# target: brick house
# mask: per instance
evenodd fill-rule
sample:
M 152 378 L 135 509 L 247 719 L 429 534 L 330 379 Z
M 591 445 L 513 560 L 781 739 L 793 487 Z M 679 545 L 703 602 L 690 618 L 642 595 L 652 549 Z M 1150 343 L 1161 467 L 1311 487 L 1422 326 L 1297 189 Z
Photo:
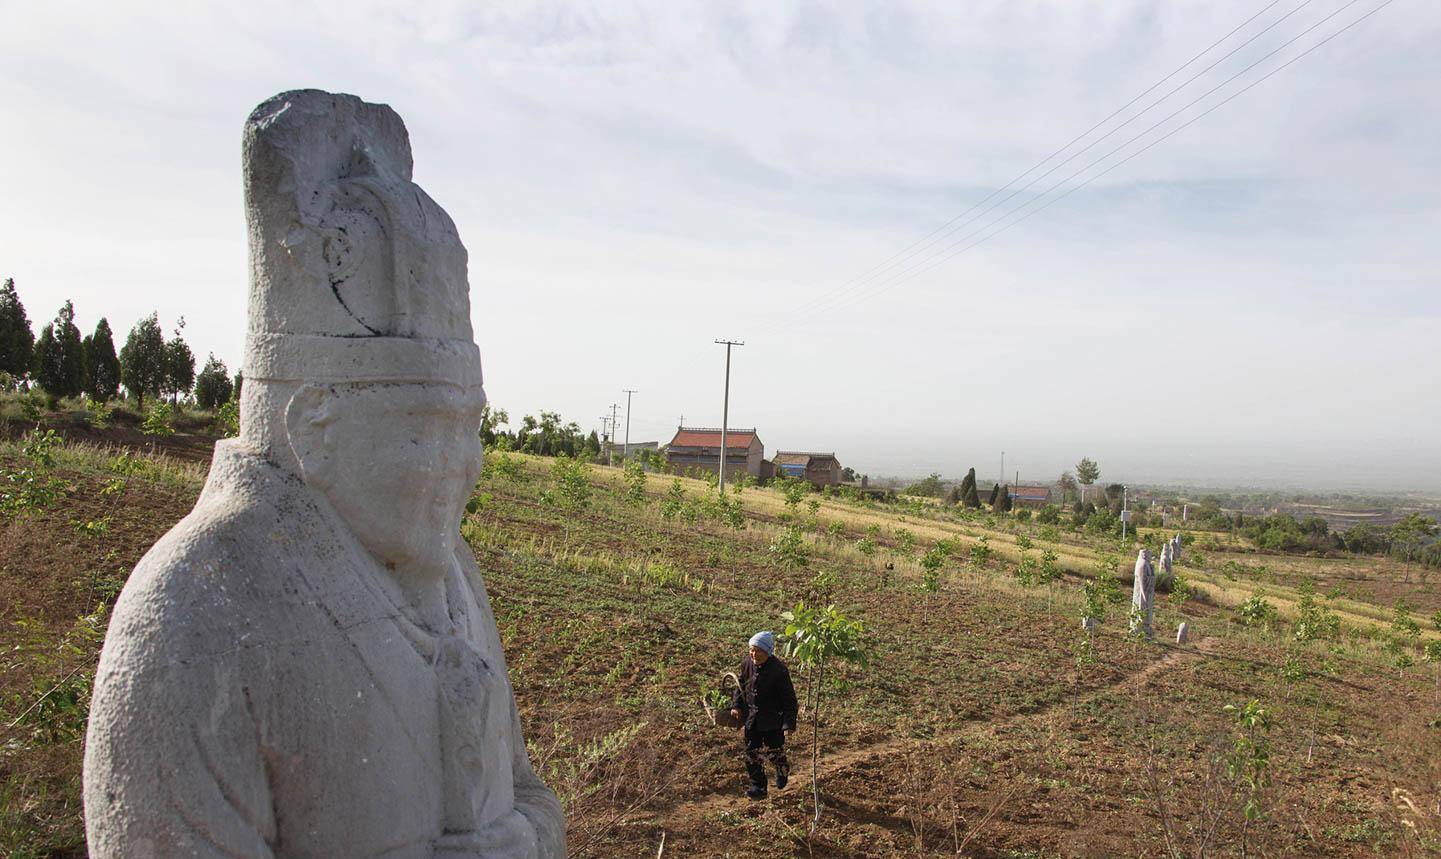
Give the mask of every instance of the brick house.
M 778 451 L 773 459 L 776 474 L 805 480 L 818 488 L 837 485 L 841 482 L 842 468 L 834 453 L 824 453 L 785 451 Z
M 1052 496 L 1051 489 L 1047 486 L 1015 486 L 1010 489 L 1011 500 L 1014 505 L 1022 505 L 1032 507 L 1042 507 L 1050 503 Z
M 721 432 L 720 428 L 695 428 L 679 427 L 665 451 L 666 462 L 676 473 L 685 474 L 702 471 L 717 474 L 720 460 Z M 726 475 L 728 479 L 745 473 L 760 481 L 764 474 L 764 448 L 755 429 L 726 429 Z

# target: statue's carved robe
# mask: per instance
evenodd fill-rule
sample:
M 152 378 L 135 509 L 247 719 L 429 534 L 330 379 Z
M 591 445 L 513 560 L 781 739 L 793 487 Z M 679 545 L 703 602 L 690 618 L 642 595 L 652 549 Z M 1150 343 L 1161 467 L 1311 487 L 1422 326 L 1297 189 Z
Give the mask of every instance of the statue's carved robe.
M 1131 632 L 1143 634 L 1148 638 L 1152 633 L 1155 588 L 1155 573 L 1147 552 L 1143 550 L 1139 553 L 1134 569 Z
M 565 823 L 556 797 L 535 776 L 528 761 L 496 628 L 476 562 L 463 545 L 446 586 L 453 628 L 437 636 L 413 625 L 382 586 L 386 573 L 327 505 L 294 477 L 231 441 L 219 444 L 208 481 L 196 508 L 141 560 L 117 604 L 95 684 L 86 757 L 86 812 L 90 855 L 97 857 L 415 857 L 561 857 Z

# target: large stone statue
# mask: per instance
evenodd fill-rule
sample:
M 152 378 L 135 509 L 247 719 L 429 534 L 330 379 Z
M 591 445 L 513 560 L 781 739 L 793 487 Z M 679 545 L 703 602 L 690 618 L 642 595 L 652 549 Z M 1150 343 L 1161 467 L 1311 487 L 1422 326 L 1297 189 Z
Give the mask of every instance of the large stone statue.
M 346 95 L 301 90 L 276 96 L 256 109 L 245 126 L 243 161 L 251 275 L 240 438 L 217 445 L 208 481 L 194 510 L 150 550 L 136 568 L 116 605 L 94 685 L 83 788 L 91 857 L 424 857 L 558 857 L 564 854 L 564 820 L 558 800 L 532 773 L 497 631 L 475 558 L 457 534 L 463 508 L 480 468 L 481 363 L 470 324 L 466 253 L 449 215 L 414 184 L 407 130 L 394 110 Z
M 1134 570 L 1133 593 L 1130 630 L 1133 634 L 1139 634 L 1149 638 L 1152 634 L 1152 623 L 1154 607 L 1155 585 L 1155 573 L 1151 563 L 1148 550 L 1143 548 L 1139 551 Z

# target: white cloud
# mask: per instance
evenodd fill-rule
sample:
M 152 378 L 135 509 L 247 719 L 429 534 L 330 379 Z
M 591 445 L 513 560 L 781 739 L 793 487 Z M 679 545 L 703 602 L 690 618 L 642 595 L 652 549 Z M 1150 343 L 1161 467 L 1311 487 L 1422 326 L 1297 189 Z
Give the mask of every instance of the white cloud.
M 1161 77 L 1262 6 L 1261 2 L 1000 2 L 818 5 L 814 4 L 243 4 L 10 4 L 1 36 L 0 274 L 14 276 L 33 318 L 45 319 L 69 296 L 87 325 L 104 313 L 119 331 L 156 307 L 167 323 L 184 314 L 194 349 L 238 361 L 246 275 L 238 164 L 240 124 L 252 106 L 279 89 L 319 85 L 394 104 L 411 127 L 419 181 L 454 215 L 471 252 L 476 321 L 493 399 L 515 413 L 551 407 L 590 425 L 622 387 L 639 387 L 633 437 L 663 435 L 676 419 L 719 421 L 720 335 L 751 339 L 737 354 L 732 418 L 760 426 L 769 447 L 831 448 L 870 471 L 957 471 L 1012 439 L 1049 466 L 1074 461 L 1081 445 L 1113 444 L 1107 460 L 1134 479 L 1171 475 L 1155 451 L 1258 450 L 1283 437 L 1302 466 L 1386 440 L 1397 461 L 1392 482 L 1441 485 L 1441 405 L 1419 393 L 1440 378 L 1437 226 L 1441 7 L 1399 0 L 1349 33 L 1105 178 L 956 259 L 852 307 L 845 303 L 791 332 L 772 321 L 863 273 L 972 204 Z M 1230 74 L 1343 3 L 1309 6 L 1210 75 Z M 1165 113 L 1160 108 L 1116 136 L 1117 143 Z M 1196 464 L 1197 473 L 1230 473 L 1222 461 Z M 1302 473 L 1272 456 L 1277 473 Z

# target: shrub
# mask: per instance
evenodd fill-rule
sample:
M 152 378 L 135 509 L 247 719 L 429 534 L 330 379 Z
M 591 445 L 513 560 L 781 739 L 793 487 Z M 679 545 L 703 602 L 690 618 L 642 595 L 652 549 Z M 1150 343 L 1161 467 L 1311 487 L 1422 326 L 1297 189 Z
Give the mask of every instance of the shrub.
M 576 512 L 589 506 L 592 490 L 589 478 L 589 466 L 580 458 L 562 455 L 554 458 L 551 467 L 551 474 L 555 484 L 541 496 L 543 500 L 568 512 Z
M 229 438 L 239 436 L 239 406 L 235 401 L 230 400 L 221 404 L 216 411 L 215 424 L 222 437 Z
M 969 554 L 971 564 L 978 567 L 983 566 L 992 558 L 993 551 L 989 545 L 988 536 L 982 535 L 972 547 Z
M 153 438 L 167 437 L 174 434 L 173 417 L 173 410 L 169 402 L 161 401 L 152 405 L 146 413 L 141 427 L 144 434 Z
M 803 568 L 808 564 L 810 552 L 799 528 L 793 526 L 784 530 L 772 543 L 768 550 L 778 565 L 784 569 L 793 570 Z
M 1238 607 L 1237 612 L 1247 626 L 1259 626 L 1267 630 L 1271 629 L 1277 617 L 1277 612 L 1274 605 L 1265 598 L 1263 593 L 1257 593 L 1246 600 Z
M 627 486 L 626 499 L 629 503 L 636 505 L 643 505 L 647 502 L 646 490 L 647 476 L 640 459 L 636 458 L 626 463 L 624 470 L 624 475 Z
M 673 519 L 683 508 L 686 497 L 680 478 L 676 478 L 668 489 L 660 504 L 660 512 L 663 518 L 667 520 Z

